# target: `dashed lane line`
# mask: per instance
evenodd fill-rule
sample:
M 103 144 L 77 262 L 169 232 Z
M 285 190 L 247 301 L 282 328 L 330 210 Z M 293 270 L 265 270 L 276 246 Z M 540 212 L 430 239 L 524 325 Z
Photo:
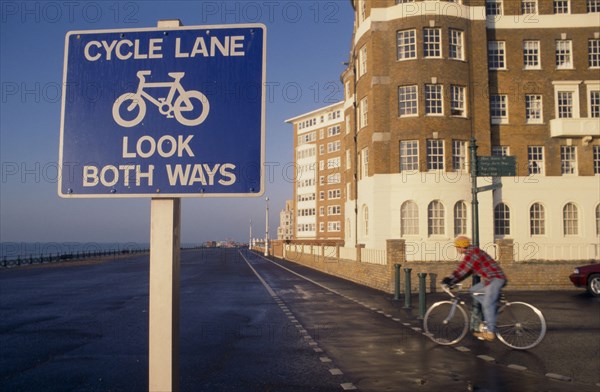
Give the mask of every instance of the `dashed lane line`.
M 297 319 L 289 309 L 285 303 L 255 269 L 241 251 L 240 254 L 249 267 L 253 272 L 267 291 L 287 317 L 290 322 L 296 326 L 297 330 L 309 347 L 313 348 L 313 351 L 317 353 L 323 354 L 324 350 L 319 347 L 317 343 Z M 340 385 L 343 390 L 359 390 L 353 383 L 341 383 Z M 332 376 L 344 375 L 343 374 L 340 369 L 332 368 L 328 370 Z M 320 356 L 319 359 L 323 364 L 330 364 L 333 362 L 328 356 Z

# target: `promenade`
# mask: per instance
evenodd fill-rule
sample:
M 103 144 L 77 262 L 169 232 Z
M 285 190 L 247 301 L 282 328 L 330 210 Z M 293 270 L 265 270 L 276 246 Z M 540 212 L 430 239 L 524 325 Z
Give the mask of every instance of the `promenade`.
M 549 328 L 546 340 L 529 352 L 515 352 L 498 343 L 487 344 L 468 338 L 463 342 L 464 351 L 436 345 L 419 332 L 418 309 L 406 309 L 387 294 L 319 273 L 286 261 L 268 260 L 257 254 L 235 249 L 207 249 L 181 252 L 180 391 L 279 391 L 286 392 L 359 390 L 364 391 L 464 391 L 468 390 L 503 391 L 598 391 L 600 316 L 599 302 L 578 290 L 543 293 L 516 292 L 510 294 L 540 307 L 548 319 Z M 148 391 L 148 255 L 137 256 L 91 262 L 18 267 L 0 270 L 0 389 L 10 391 Z M 438 294 L 428 297 L 432 302 Z

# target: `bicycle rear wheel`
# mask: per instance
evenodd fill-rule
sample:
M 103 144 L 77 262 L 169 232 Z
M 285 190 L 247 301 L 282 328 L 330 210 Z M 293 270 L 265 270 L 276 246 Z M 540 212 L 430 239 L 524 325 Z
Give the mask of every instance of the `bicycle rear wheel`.
M 497 335 L 500 341 L 514 349 L 524 350 L 532 348 L 539 344 L 545 336 L 546 330 L 546 322 L 544 317 L 540 310 L 529 304 L 522 302 L 509 302 L 500 308 L 497 318 Z
M 457 343 L 466 335 L 469 324 L 467 314 L 463 307 L 451 301 L 441 301 L 434 304 L 429 308 L 424 317 L 424 326 L 425 334 L 435 342 L 442 345 L 451 345 Z

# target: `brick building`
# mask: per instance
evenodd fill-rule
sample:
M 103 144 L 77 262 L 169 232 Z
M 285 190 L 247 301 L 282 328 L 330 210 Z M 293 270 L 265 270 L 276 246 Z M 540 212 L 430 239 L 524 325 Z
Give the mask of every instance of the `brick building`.
M 344 197 L 343 192 L 345 180 L 342 170 L 344 163 L 344 150 L 342 146 L 343 132 L 343 103 L 338 103 L 286 120 L 294 126 L 294 144 L 295 180 L 293 203 L 295 229 L 293 235 L 293 239 L 300 240 L 343 240 Z
M 293 239 L 294 227 L 294 205 L 293 200 L 286 200 L 285 207 L 280 213 L 280 223 L 277 230 L 277 240 L 289 240 Z
M 408 260 L 440 260 L 454 257 L 451 241 L 457 234 L 473 235 L 469 148 L 471 138 L 477 141 L 479 156 L 515 156 L 518 171 L 514 177 L 478 177 L 478 186 L 502 183 L 499 189 L 479 193 L 479 229 L 481 245 L 491 251 L 512 246 L 515 260 L 600 259 L 600 0 L 456 0 L 452 1 L 386 0 L 350 0 L 356 15 L 348 68 L 341 75 L 345 93 L 342 123 L 342 180 L 345 209 L 343 231 L 346 248 L 364 244 L 366 248 L 385 249 L 386 239 L 405 239 Z

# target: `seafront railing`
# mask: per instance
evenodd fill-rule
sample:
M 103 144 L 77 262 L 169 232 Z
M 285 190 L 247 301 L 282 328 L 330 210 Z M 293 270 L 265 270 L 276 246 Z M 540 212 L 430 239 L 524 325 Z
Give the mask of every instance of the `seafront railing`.
M 79 261 L 88 259 L 135 255 L 136 254 L 148 253 L 150 249 L 110 249 L 108 250 L 78 251 L 74 252 L 64 252 L 31 254 L 27 256 L 21 256 L 11 257 L 3 256 L 0 262 L 0 268 L 6 268 L 26 265 L 45 264 L 61 262 Z

